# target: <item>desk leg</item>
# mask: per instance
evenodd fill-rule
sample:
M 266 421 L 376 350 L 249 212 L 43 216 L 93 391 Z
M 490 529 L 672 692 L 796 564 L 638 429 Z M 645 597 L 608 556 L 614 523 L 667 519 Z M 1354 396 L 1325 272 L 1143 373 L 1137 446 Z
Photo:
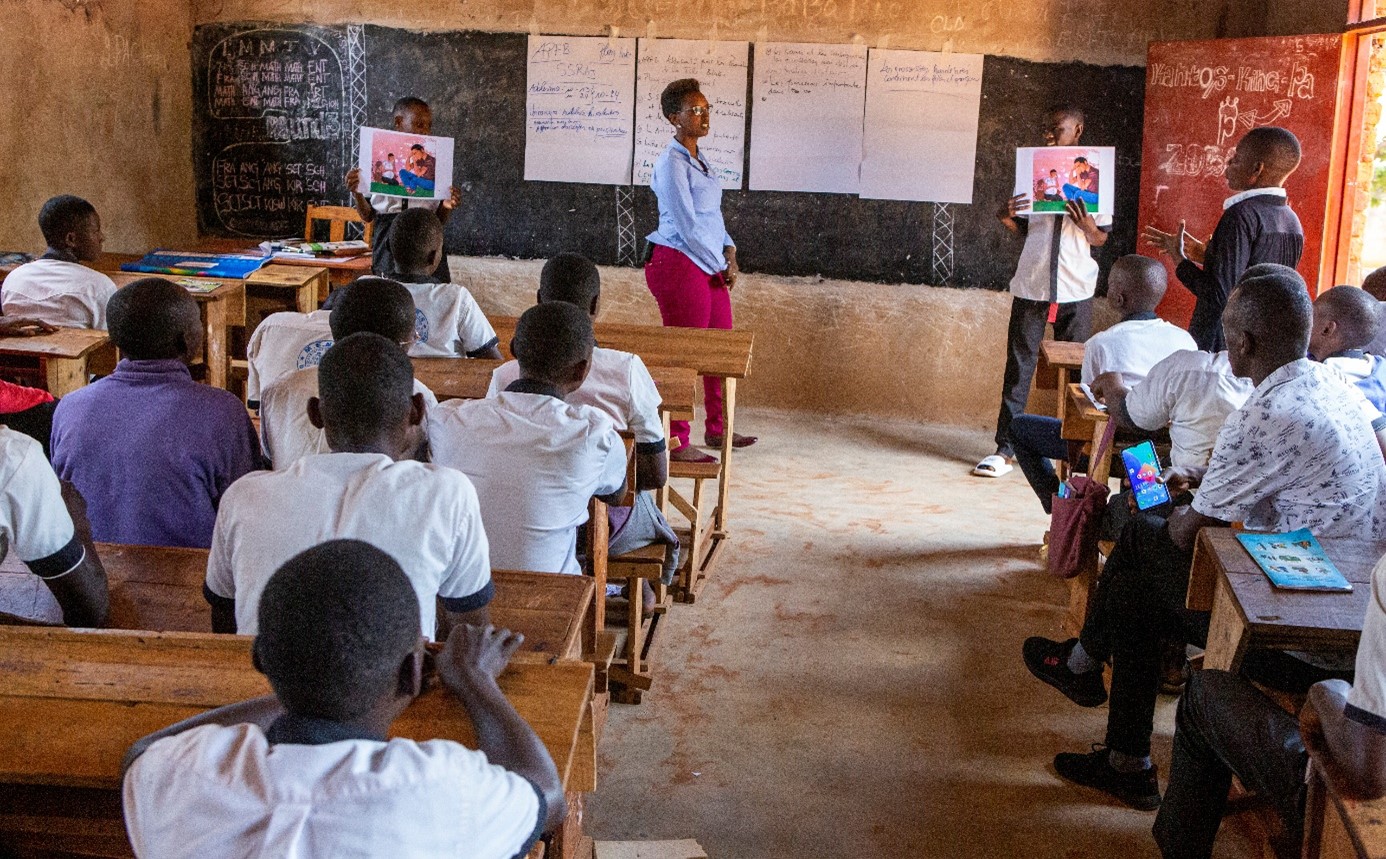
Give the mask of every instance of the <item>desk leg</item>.
M 1204 668 L 1220 669 L 1232 672 L 1237 671 L 1249 645 L 1250 637 L 1247 622 L 1224 576 L 1220 575 L 1214 593 L 1208 638 L 1203 664 Z
M 715 536 L 723 539 L 726 535 L 727 507 L 729 496 L 731 463 L 733 446 L 736 390 L 736 382 L 734 378 L 724 377 L 722 381 L 724 396 L 724 418 L 723 439 L 718 487 L 718 498 L 713 517 L 713 527 Z
M 47 391 L 57 399 L 86 386 L 88 375 L 87 369 L 88 363 L 86 358 L 68 358 L 46 357 L 42 359 Z
M 1099 419 L 1094 421 L 1094 426 L 1091 445 L 1091 453 L 1088 471 L 1089 477 L 1097 483 L 1105 486 L 1108 482 L 1110 475 L 1111 449 L 1109 449 L 1100 462 L 1096 460 L 1096 455 L 1107 429 L 1108 419 Z
M 1069 379 L 1069 371 L 1066 367 L 1062 367 L 1057 370 L 1057 392 L 1056 415 L 1062 427 L 1066 415 L 1068 383 Z M 1059 460 L 1056 464 L 1056 475 L 1060 481 L 1066 481 L 1070 475 L 1071 465 L 1067 460 Z
M 656 502 L 661 513 L 667 517 L 668 511 L 670 489 L 666 478 L 665 484 L 656 491 Z M 665 455 L 667 471 L 668 461 L 667 441 L 671 438 L 671 419 L 668 412 L 662 412 L 661 416 L 663 431 L 663 436 L 666 441 L 666 449 Z
M 201 303 L 204 329 L 204 357 L 207 367 L 206 383 L 213 387 L 226 389 L 229 363 L 227 341 L 227 306 L 225 301 L 218 300 Z
M 295 304 L 299 313 L 310 313 L 318 307 L 317 297 L 319 290 L 318 278 L 312 280 L 295 288 Z

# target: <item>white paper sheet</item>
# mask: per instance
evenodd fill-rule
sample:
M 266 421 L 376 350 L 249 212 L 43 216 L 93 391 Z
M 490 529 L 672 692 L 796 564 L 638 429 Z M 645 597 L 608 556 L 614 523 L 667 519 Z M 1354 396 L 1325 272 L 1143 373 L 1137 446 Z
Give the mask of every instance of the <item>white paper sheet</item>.
M 1111 147 L 1078 146 L 1018 148 L 1014 194 L 1026 196 L 1033 200 L 1030 215 L 1066 215 L 1066 201 L 1081 198 L 1090 214 L 1111 216 L 1114 211 L 1115 148 Z
M 983 55 L 871 49 L 869 57 L 860 195 L 864 198 L 963 203 L 972 203 L 972 198 L 983 65 Z
M 638 51 L 634 182 L 649 186 L 654 164 L 673 137 L 673 127 L 662 114 L 658 99 L 665 86 L 675 80 L 692 77 L 700 81 L 702 91 L 712 108 L 710 133 L 699 141 L 699 152 L 720 177 L 723 189 L 741 189 L 745 151 L 748 42 L 736 42 L 640 38 Z
M 528 70 L 525 168 L 524 179 L 621 185 L 631 183 L 636 39 L 551 36 L 530 36 L 528 42 Z
M 867 48 L 863 45 L 756 43 L 751 128 L 749 187 L 754 190 L 855 193 L 859 190 L 867 66 Z

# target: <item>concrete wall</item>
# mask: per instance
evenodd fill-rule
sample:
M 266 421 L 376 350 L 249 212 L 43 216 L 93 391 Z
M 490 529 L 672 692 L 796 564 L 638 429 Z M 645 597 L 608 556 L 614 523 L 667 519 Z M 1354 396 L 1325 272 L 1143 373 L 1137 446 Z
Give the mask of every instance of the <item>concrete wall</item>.
M 191 32 L 191 9 L 187 0 L 10 0 L 3 4 L 4 25 L 0 27 L 0 152 L 3 156 L 7 203 L 0 211 L 0 248 L 16 250 L 43 250 L 35 215 L 44 200 L 58 193 L 73 193 L 91 200 L 102 216 L 109 249 L 125 249 L 192 240 L 195 236 L 191 158 L 191 76 L 187 42 Z

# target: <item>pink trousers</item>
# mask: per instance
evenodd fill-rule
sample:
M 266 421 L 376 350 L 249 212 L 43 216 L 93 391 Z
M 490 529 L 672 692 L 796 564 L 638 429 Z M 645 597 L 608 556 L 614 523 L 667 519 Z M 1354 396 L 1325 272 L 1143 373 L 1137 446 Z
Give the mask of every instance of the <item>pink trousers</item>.
M 666 246 L 657 245 L 644 270 L 647 284 L 657 303 L 665 326 L 730 329 L 734 326 L 729 292 L 721 274 L 707 275 L 686 254 Z M 721 435 L 724 429 L 722 379 L 715 377 L 704 377 L 706 419 L 705 432 L 709 435 Z M 672 421 L 671 434 L 683 446 L 689 443 L 690 424 L 685 421 Z

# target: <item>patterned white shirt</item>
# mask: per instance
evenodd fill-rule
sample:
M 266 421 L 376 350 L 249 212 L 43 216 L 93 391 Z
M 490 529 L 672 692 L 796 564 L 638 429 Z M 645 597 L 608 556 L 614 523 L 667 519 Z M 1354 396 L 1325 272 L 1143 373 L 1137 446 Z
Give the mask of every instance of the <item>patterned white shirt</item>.
M 1286 531 L 1306 527 L 1319 537 L 1381 538 L 1386 532 L 1386 517 L 1380 509 L 1386 495 L 1386 469 L 1372 423 L 1364 414 L 1362 394 L 1332 371 L 1305 358 L 1280 367 L 1258 386 L 1242 408 L 1230 415 L 1219 434 L 1207 472 L 1192 504 L 1200 514 L 1230 522 L 1241 521 L 1251 530 Z

